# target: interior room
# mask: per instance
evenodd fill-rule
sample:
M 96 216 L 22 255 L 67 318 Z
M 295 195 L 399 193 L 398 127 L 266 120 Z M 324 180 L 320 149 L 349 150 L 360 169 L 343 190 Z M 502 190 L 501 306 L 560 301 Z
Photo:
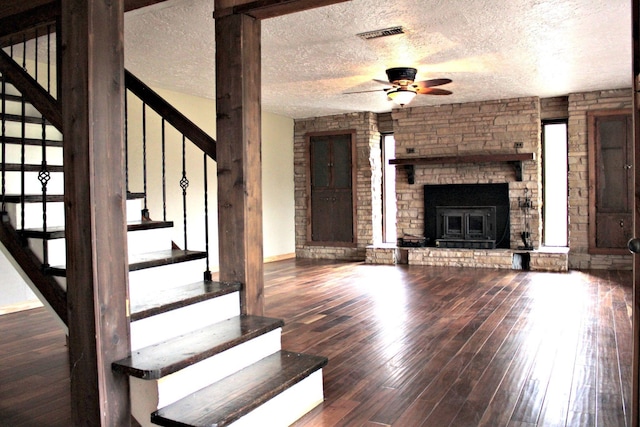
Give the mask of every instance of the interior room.
M 89 1 L 86 10 L 71 1 L 12 0 L 0 8 L 2 99 L 2 226 L 0 230 L 0 336 L 0 425 L 66 425 L 90 419 L 89 425 L 199 425 L 196 419 L 224 425 L 369 426 L 632 425 L 637 421 L 636 371 L 638 337 L 633 325 L 634 256 L 628 245 L 635 236 L 636 116 L 638 1 L 554 0 L 475 0 L 460 4 L 444 1 L 318 0 L 147 0 Z M 291 379 L 249 382 L 269 375 L 286 360 Z M 157 348 L 177 360 L 160 367 Z M 187 358 L 186 343 L 207 342 Z M 103 393 L 117 397 L 100 410 Z M 198 390 L 220 406 L 208 408 Z M 186 407 L 199 407 L 200 413 L 187 415 Z

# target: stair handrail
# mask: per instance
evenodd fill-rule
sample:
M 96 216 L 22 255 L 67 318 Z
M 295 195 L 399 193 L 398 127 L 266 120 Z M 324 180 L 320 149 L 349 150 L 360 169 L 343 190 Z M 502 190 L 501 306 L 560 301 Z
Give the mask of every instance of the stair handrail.
M 57 129 L 62 133 L 62 112 L 60 103 L 43 88 L 41 84 L 37 81 L 16 63 L 7 53 L 0 49 L 0 73 L 6 76 L 7 80 L 21 92 L 25 98 L 29 99 L 29 102 Z
M 126 88 L 134 94 L 188 139 L 198 147 L 212 159 L 216 161 L 216 140 L 209 135 L 180 112 L 152 89 L 130 72 L 125 69 L 125 82 Z

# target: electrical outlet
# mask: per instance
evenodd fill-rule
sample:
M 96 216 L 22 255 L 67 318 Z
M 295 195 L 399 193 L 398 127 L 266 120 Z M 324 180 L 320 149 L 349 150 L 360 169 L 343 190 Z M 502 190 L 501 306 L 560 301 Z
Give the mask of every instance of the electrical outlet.
M 519 148 L 523 148 L 523 142 L 515 142 L 514 144 L 514 148 L 519 149 Z

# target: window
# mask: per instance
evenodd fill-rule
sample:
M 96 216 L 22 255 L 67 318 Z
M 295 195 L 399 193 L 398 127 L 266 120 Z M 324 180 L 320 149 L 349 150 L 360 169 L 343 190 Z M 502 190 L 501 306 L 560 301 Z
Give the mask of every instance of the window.
M 567 247 L 568 191 L 568 180 L 567 125 L 566 121 L 555 121 L 553 122 L 544 122 L 542 135 L 543 141 L 543 245 L 548 246 Z
M 383 241 L 387 243 L 396 243 L 397 239 L 396 228 L 396 210 L 397 210 L 395 189 L 396 183 L 396 169 L 394 165 L 389 165 L 389 160 L 395 158 L 395 140 L 393 134 L 384 134 L 382 138 L 383 168 Z

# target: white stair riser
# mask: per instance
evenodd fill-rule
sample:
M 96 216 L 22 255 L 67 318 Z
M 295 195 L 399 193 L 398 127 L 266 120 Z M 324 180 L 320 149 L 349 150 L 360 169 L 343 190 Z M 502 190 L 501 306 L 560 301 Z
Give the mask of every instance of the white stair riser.
M 24 137 L 29 138 L 42 139 L 42 124 L 25 123 L 25 132 Z M 17 122 L 5 122 L 5 135 L 11 137 L 22 137 L 22 124 Z M 62 141 L 62 135 L 57 129 L 52 126 L 46 126 L 45 133 L 45 139 L 49 140 Z
M 318 405 L 324 401 L 323 390 L 322 370 L 320 369 L 298 383 L 282 392 L 240 419 L 228 426 L 231 427 L 252 427 L 256 426 L 285 427 L 289 426 Z
M 66 264 L 66 254 L 65 239 L 56 239 L 45 242 L 48 246 L 48 264 L 51 266 L 58 266 Z M 43 252 L 43 239 L 29 238 L 29 248 L 33 251 L 40 261 L 44 261 Z
M 129 255 L 149 252 L 150 248 L 157 250 L 169 250 L 171 246 L 168 229 L 155 229 L 135 231 L 127 232 L 128 250 Z M 66 246 L 65 239 L 61 238 L 47 241 L 48 249 L 48 264 L 54 266 L 66 265 Z M 29 246 L 39 259 L 43 262 L 43 243 L 42 239 L 36 238 L 28 238 Z
M 132 352 L 140 349 L 196 330 L 220 321 L 239 315 L 240 311 L 239 292 L 229 294 L 190 305 L 132 322 L 130 328 Z
M 6 194 L 15 195 L 21 194 L 22 190 L 22 185 L 21 172 L 17 171 L 8 171 L 6 174 Z M 48 181 L 46 186 L 47 194 L 63 194 L 64 190 L 64 178 L 62 172 L 50 172 L 50 180 Z M 42 185 L 38 178 L 38 172 L 25 172 L 25 194 L 42 194 Z
M 130 297 L 132 301 L 136 301 L 140 297 L 147 295 L 165 291 L 171 289 L 180 284 L 186 284 L 198 282 L 203 280 L 203 274 L 206 267 L 206 263 L 204 259 L 190 261 L 133 271 L 129 273 L 129 281 Z
M 42 203 L 25 203 L 24 207 L 25 215 L 25 224 L 23 228 L 21 225 L 21 213 L 22 209 L 20 204 L 12 203 L 7 203 L 6 207 L 12 226 L 16 229 L 42 228 L 43 222 L 42 211 L 43 213 Z M 64 204 L 61 202 L 49 202 L 47 205 L 47 226 L 50 227 L 64 226 L 65 222 L 64 215 Z M 133 200 L 127 200 L 126 216 L 128 222 L 139 221 L 141 218 L 140 200 L 135 199 Z M 153 246 L 146 251 L 154 251 Z M 39 195 L 39 192 L 34 193 Z
M 36 164 L 40 165 L 42 162 L 42 149 L 40 146 L 32 145 L 25 145 L 24 150 L 25 164 Z M 8 163 L 13 163 L 17 164 L 22 163 L 22 159 L 23 155 L 22 150 L 22 146 L 17 144 L 6 144 L 5 161 Z M 46 159 L 48 165 L 63 165 L 63 151 L 62 147 L 56 147 L 50 146 L 46 148 Z
M 134 416 L 144 426 L 151 426 L 149 419 L 149 414 L 215 382 L 251 365 L 281 349 L 281 328 L 272 331 L 181 370 L 158 380 L 144 380 L 132 377 L 130 381 L 132 412 Z
M 9 114 L 22 116 L 22 101 L 5 100 L 5 113 Z M 32 105 L 28 103 L 25 103 L 25 115 L 28 117 L 41 117 L 40 112 Z
M 145 253 L 150 251 L 169 250 L 171 249 L 171 228 L 159 228 L 157 229 L 142 230 L 136 231 L 131 231 L 127 233 L 127 237 L 128 251 L 129 255 Z
M 21 222 L 22 208 L 20 204 L 8 203 L 6 206 L 12 226 L 16 229 L 42 228 L 43 222 L 43 210 L 42 203 L 25 203 L 24 208 L 24 227 L 21 226 Z M 47 203 L 47 227 L 64 226 L 64 204 L 61 202 L 50 203 Z

